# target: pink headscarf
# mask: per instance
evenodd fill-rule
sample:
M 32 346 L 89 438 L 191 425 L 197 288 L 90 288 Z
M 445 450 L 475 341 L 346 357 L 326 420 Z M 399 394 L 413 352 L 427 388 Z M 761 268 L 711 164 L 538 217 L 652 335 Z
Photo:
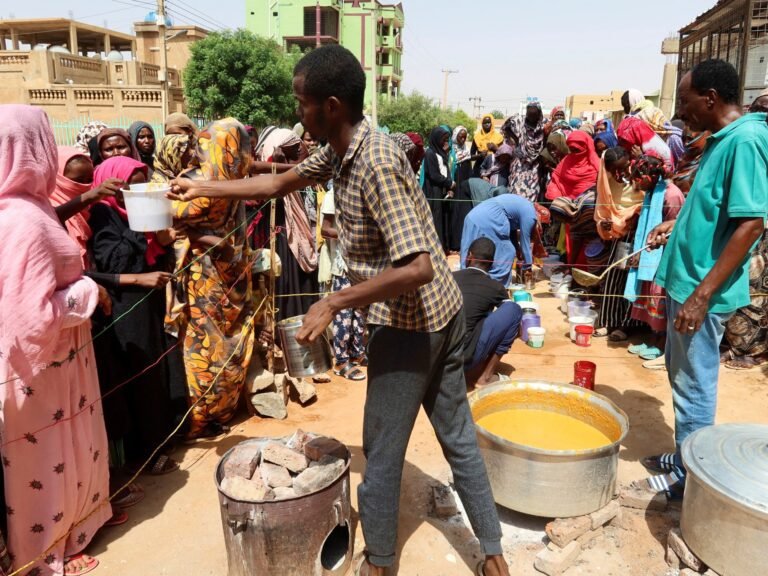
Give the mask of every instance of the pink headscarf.
M 552 175 L 551 181 L 547 189 L 546 198 L 550 200 L 563 196 L 572 199 L 577 197 L 597 184 L 600 161 L 595 151 L 593 139 L 585 132 L 577 130 L 569 134 L 566 141 L 570 151 L 558 165 Z
M 56 186 L 50 197 L 53 206 L 59 206 L 68 202 L 91 190 L 92 185 L 75 182 L 64 176 L 65 169 L 70 160 L 77 157 L 85 158 L 90 163 L 90 157 L 77 148 L 71 147 L 58 147 L 58 170 L 56 176 Z M 88 269 L 87 250 L 87 243 L 92 234 L 88 221 L 90 215 L 88 210 L 84 210 L 66 221 L 66 227 L 71 238 L 78 243 L 84 269 Z
M 651 141 L 656 134 L 650 126 L 646 122 L 635 116 L 626 116 L 619 125 L 617 131 L 617 135 L 620 145 L 631 152 L 633 146 L 643 147 L 643 145 Z
M 107 180 L 114 178 L 127 183 L 135 172 L 140 171 L 147 177 L 148 171 L 147 166 L 141 162 L 132 158 L 123 156 L 115 156 L 106 160 L 95 169 L 93 187 L 96 188 L 100 186 Z M 155 265 L 158 256 L 164 254 L 165 250 L 158 241 L 155 233 L 144 233 L 148 244 L 145 256 L 146 262 L 150 265 Z M 126 209 L 120 205 L 115 197 L 108 197 L 100 202 L 107 205 L 118 213 L 124 221 L 128 221 L 128 215 Z
M 57 149 L 47 116 L 41 108 L 19 105 L 1 105 L 0 110 L 0 224 L 5 240 L 0 246 L 0 261 L 3 267 L 0 282 L 0 349 L 5 354 L 0 366 L 0 376 L 14 372 L 24 378 L 40 369 L 41 365 L 50 360 L 59 342 L 58 332 L 75 324 L 68 311 L 69 299 L 74 305 L 70 309 L 86 310 L 96 304 L 96 288 L 90 280 L 80 283 L 82 269 L 65 265 L 66 256 L 76 257 L 76 247 L 61 226 L 49 199 L 56 183 Z M 72 288 L 68 296 L 63 294 L 64 288 Z

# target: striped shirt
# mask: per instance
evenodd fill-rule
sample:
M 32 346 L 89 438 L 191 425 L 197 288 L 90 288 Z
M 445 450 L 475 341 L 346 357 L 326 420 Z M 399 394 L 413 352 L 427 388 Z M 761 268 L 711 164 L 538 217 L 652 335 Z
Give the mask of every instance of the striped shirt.
M 329 144 L 294 169 L 300 177 L 321 182 L 334 179 L 336 223 L 349 278 L 355 284 L 371 279 L 405 257 L 421 253 L 429 253 L 434 271 L 434 280 L 416 290 L 387 301 L 371 304 L 368 314 L 367 323 L 420 332 L 435 332 L 445 327 L 462 306 L 462 298 L 439 243 L 430 210 L 416 177 L 405 155 L 387 135 L 373 131 L 364 120 L 359 126 L 343 159 L 339 158 Z

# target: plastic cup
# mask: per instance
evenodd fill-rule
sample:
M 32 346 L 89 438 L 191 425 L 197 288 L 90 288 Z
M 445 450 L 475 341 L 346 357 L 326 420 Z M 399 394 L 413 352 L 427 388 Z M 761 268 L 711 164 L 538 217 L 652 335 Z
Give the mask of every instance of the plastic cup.
M 596 371 L 596 364 L 588 361 L 578 361 L 574 363 L 574 385 L 580 387 L 590 390 L 594 390 Z
M 173 224 L 173 210 L 172 201 L 166 197 L 166 193 L 170 191 L 170 186 L 152 183 L 145 183 L 132 185 L 127 189 L 122 190 L 125 205 L 128 216 L 129 229 L 138 232 L 154 232 L 170 228 Z
M 528 330 L 528 338 L 527 345 L 532 348 L 542 348 L 544 344 L 544 341 L 546 333 L 546 329 L 542 327 L 530 327 Z
M 516 291 L 513 295 L 513 300 L 517 303 L 523 302 L 532 301 L 532 297 L 530 293 L 526 291 Z
M 577 316 L 569 318 L 570 330 L 570 337 L 573 342 L 577 341 L 576 340 L 576 327 L 581 325 L 585 325 L 594 328 L 596 320 L 596 315 L 591 316 Z
M 595 329 L 591 326 L 585 325 L 580 325 L 575 327 L 576 337 L 575 341 L 576 345 L 583 347 L 589 347 L 591 344 L 591 339 Z

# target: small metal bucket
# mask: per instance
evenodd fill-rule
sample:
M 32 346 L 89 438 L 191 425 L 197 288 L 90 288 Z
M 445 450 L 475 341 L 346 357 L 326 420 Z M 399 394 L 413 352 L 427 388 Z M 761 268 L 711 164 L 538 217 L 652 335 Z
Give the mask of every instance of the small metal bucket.
M 296 378 L 309 377 L 327 372 L 331 369 L 332 356 L 330 344 L 325 333 L 320 336 L 314 343 L 306 346 L 299 344 L 296 340 L 296 335 L 303 324 L 303 315 L 289 318 L 279 322 L 277 326 L 288 371 L 291 377 Z

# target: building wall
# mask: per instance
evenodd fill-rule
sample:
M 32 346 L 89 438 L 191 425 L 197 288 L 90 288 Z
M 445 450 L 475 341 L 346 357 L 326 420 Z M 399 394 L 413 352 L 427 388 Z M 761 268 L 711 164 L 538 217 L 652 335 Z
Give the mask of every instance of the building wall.
M 567 97 L 566 102 L 566 108 L 569 112 L 571 118 L 585 118 L 590 121 L 608 116 L 618 110 L 622 110 L 621 99 L 622 91 L 612 91 L 612 94 L 592 94 L 572 95 Z

